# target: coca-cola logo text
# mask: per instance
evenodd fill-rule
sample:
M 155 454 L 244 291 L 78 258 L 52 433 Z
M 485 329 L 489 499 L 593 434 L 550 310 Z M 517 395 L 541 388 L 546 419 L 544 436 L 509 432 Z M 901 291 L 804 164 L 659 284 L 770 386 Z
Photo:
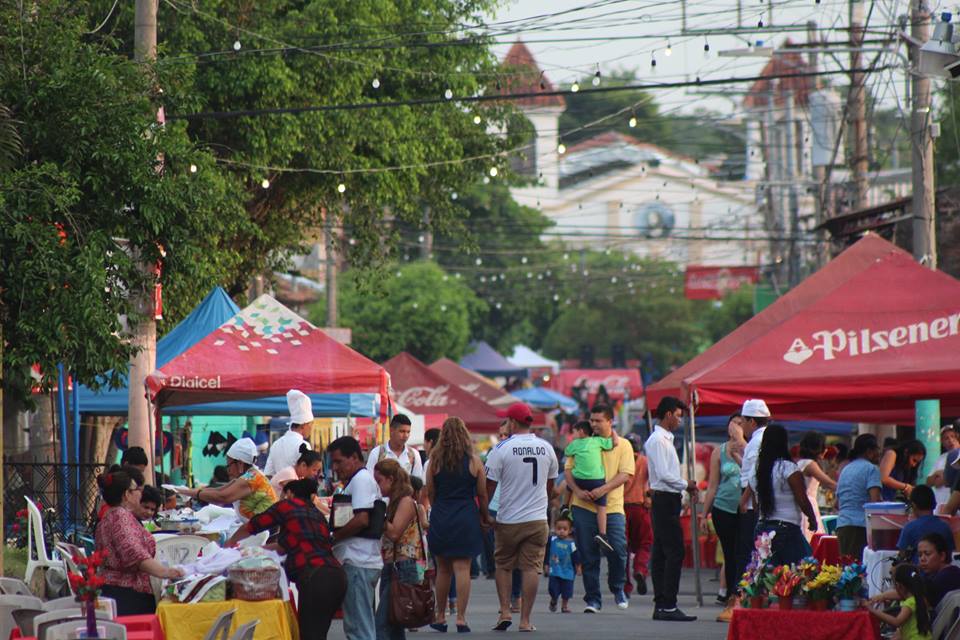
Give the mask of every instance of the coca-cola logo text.
M 402 406 L 410 408 L 419 407 L 443 407 L 455 404 L 446 393 L 449 391 L 449 384 L 436 387 L 431 387 L 421 386 L 409 388 L 399 393 L 397 400 Z
M 630 377 L 623 375 L 610 375 L 602 379 L 593 379 L 583 376 L 577 379 L 574 386 L 581 386 L 585 384 L 590 394 L 596 394 L 601 384 L 604 386 L 608 393 L 622 394 L 628 391 L 630 387 Z

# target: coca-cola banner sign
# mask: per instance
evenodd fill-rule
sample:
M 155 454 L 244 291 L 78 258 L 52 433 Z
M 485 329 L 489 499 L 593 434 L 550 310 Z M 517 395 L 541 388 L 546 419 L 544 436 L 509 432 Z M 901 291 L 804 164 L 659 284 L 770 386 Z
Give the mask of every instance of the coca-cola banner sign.
M 759 267 L 725 267 L 703 266 L 687 266 L 685 274 L 685 297 L 694 300 L 716 300 L 721 299 L 727 294 L 738 289 L 745 284 L 755 284 L 759 278 Z
M 586 388 L 589 398 L 588 402 L 593 402 L 602 385 L 612 401 L 618 401 L 628 397 L 632 399 L 642 395 L 643 387 L 639 369 L 565 369 L 552 376 L 546 387 L 575 398 L 574 389 Z
M 421 386 L 414 386 L 397 393 L 397 400 L 400 405 L 411 409 L 424 408 L 443 408 L 457 404 L 456 400 L 449 397 L 448 392 L 451 386 L 447 385 L 435 386 L 437 387 Z

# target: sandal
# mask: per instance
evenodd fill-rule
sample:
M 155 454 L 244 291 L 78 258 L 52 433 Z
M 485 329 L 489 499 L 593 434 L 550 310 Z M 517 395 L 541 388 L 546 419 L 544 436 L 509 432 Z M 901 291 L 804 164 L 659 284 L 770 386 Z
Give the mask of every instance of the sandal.
M 498 631 L 502 632 L 507 630 L 512 624 L 512 619 L 500 619 L 497 623 L 492 629 L 494 631 Z
M 534 632 L 537 630 L 536 627 L 531 625 L 531 626 L 526 628 L 520 627 L 518 629 L 519 632 Z

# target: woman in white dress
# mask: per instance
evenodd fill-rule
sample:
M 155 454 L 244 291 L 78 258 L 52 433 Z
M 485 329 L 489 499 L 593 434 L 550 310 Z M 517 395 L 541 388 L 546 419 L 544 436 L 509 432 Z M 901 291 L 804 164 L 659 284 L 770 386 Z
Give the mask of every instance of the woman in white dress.
M 825 437 L 819 432 L 811 431 L 804 435 L 799 444 L 799 457 L 797 464 L 801 471 L 805 482 L 807 495 L 816 515 L 818 526 L 816 531 L 809 531 L 806 516 L 802 515 L 801 529 L 809 542 L 815 533 L 825 533 L 824 526 L 820 515 L 818 501 L 818 494 L 820 487 L 824 486 L 832 490 L 836 490 L 836 481 L 829 477 L 822 469 L 820 465 L 825 449 Z

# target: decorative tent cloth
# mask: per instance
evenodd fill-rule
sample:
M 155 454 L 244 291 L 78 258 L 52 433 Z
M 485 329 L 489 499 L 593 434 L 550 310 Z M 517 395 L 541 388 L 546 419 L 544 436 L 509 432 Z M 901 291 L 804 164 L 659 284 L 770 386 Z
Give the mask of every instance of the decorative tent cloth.
M 578 402 L 556 391 L 542 387 L 534 387 L 526 389 L 515 390 L 512 394 L 522 401 L 534 407 L 544 410 L 561 409 L 566 412 L 575 412 L 579 407 Z
M 514 347 L 513 354 L 506 358 L 513 366 L 529 369 L 544 369 L 548 368 L 555 373 L 559 371 L 561 364 L 557 361 L 551 360 L 543 356 L 530 348 L 523 345 L 518 345 Z
M 374 393 L 379 395 L 381 417 L 386 415 L 389 398 L 389 374 L 382 367 L 337 341 L 268 295 L 262 295 L 189 349 L 147 377 L 146 382 L 152 401 L 163 407 L 223 401 L 237 399 L 281 396 L 293 387 L 309 394 L 346 393 Z
M 444 377 L 411 355 L 404 352 L 395 356 L 382 365 L 390 373 L 396 402 L 419 414 L 445 414 L 463 419 L 471 433 L 496 433 L 501 420 L 497 417 L 495 408 Z
M 489 377 L 528 377 L 528 372 L 525 367 L 519 367 L 511 363 L 484 341 L 472 342 L 468 349 L 468 353 L 460 361 L 459 365 Z
M 465 368 L 447 358 L 442 358 L 428 366 L 431 370 L 447 380 L 456 384 L 462 389 L 488 403 L 498 407 L 506 406 L 518 401 L 516 397 L 506 392 L 489 379 L 475 372 Z
M 867 236 L 781 299 L 698 358 L 702 364 L 682 377 L 682 397 L 697 399 L 697 414 L 727 413 L 749 397 L 764 398 L 776 418 L 802 417 L 850 421 L 913 423 L 916 399 L 940 399 L 942 413 L 953 416 L 960 412 L 960 282 L 943 273 L 920 266 L 907 253 L 876 236 Z M 651 405 L 670 387 L 666 379 L 650 389 Z
M 643 383 L 638 369 L 566 369 L 553 376 L 544 386 L 576 399 L 579 397 L 573 389 L 586 387 L 588 404 L 592 405 L 601 386 L 607 393 L 612 401 L 616 402 L 627 398 L 633 399 L 643 395 Z

